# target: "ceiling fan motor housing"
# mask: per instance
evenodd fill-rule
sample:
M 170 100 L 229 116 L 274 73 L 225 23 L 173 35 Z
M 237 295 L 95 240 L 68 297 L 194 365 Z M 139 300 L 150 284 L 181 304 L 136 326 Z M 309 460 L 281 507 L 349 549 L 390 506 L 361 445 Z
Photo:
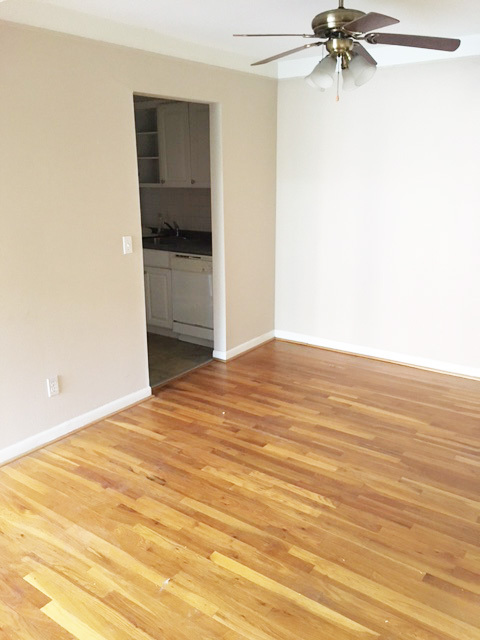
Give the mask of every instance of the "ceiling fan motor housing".
M 339 57 L 340 55 L 343 59 L 351 53 L 353 49 L 354 45 L 353 40 L 345 38 L 331 38 L 326 42 L 326 47 L 329 54 L 334 57 Z
M 343 26 L 365 15 L 365 13 L 357 10 L 342 8 L 326 11 L 319 14 L 312 20 L 312 28 L 315 35 L 320 38 L 329 38 L 341 32 Z

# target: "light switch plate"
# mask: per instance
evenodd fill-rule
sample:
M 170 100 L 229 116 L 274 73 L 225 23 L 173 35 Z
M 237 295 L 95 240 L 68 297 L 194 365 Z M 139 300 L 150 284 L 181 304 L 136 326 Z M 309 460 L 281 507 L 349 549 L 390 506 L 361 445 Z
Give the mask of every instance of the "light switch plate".
M 133 252 L 133 248 L 132 237 L 130 236 L 125 236 L 122 238 L 123 244 L 123 254 L 125 255 L 130 254 Z

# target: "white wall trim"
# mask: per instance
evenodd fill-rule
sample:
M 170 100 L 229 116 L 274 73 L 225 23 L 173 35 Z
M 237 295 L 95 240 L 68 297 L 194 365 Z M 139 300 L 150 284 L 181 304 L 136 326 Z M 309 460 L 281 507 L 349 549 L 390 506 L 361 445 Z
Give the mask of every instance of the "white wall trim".
M 368 347 L 324 339 L 313 336 L 286 331 L 276 330 L 275 335 L 276 338 L 312 346 L 321 347 L 343 352 L 380 359 L 400 364 L 408 365 L 444 373 L 452 374 L 465 377 L 480 379 L 480 368 L 477 368 L 440 361 Z
M 226 361 L 254 348 L 262 344 L 271 340 L 275 337 L 275 333 L 273 330 L 255 338 L 242 344 L 227 351 L 223 351 L 213 350 L 213 357 L 219 360 Z
M 145 399 L 151 395 L 151 388 L 147 387 L 138 391 L 111 402 L 51 428 L 42 431 L 28 438 L 0 450 L 0 464 L 2 464 L 23 455 L 97 421 Z
M 223 165 L 222 118 L 222 106 L 218 103 L 210 103 L 210 158 L 211 180 L 211 211 L 212 233 L 212 272 L 213 284 L 214 348 L 222 351 L 226 351 L 226 320 L 227 316 L 226 295 L 225 228 Z

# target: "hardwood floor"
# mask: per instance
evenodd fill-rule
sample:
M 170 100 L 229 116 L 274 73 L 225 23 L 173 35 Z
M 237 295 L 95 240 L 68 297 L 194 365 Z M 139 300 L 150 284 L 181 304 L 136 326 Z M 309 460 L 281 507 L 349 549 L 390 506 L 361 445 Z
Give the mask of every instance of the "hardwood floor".
M 0 639 L 174 640 L 480 640 L 480 479 L 480 382 L 275 341 L 228 364 L 212 363 L 161 389 L 157 397 L 0 469 Z

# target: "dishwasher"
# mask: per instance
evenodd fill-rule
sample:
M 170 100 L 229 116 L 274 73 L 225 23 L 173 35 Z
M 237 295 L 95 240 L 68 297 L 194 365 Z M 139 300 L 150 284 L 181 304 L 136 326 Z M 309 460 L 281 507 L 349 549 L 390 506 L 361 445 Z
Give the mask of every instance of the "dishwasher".
M 209 346 L 213 345 L 213 296 L 212 273 L 212 256 L 205 256 L 175 253 L 171 259 L 173 311 L 173 331 L 179 335 L 179 339 Z

